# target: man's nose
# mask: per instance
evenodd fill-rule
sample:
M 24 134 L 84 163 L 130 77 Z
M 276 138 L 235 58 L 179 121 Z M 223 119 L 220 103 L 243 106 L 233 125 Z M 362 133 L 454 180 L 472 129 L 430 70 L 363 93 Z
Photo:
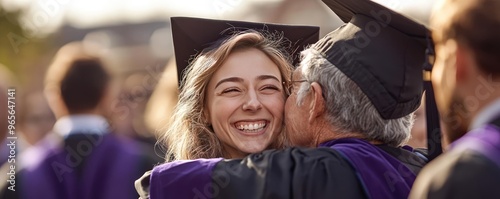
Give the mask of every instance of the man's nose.
M 259 99 L 258 94 L 254 91 L 249 91 L 246 96 L 245 99 L 245 101 L 242 108 L 246 111 L 256 111 L 262 108 L 262 105 L 260 100 Z

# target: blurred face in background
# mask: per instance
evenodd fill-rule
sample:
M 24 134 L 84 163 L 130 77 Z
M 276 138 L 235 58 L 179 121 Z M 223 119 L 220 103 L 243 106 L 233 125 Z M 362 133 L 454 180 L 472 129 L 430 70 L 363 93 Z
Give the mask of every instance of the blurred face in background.
M 32 145 L 44 138 L 51 130 L 55 122 L 55 117 L 48 104 L 43 92 L 36 92 L 27 95 L 23 105 L 22 109 L 24 109 L 23 114 L 25 114 L 23 117 L 23 121 L 21 125 L 23 135 L 28 142 Z
M 432 76 L 432 81 L 435 91 L 436 103 L 438 107 L 442 121 L 443 141 L 445 147 L 450 143 L 456 140 L 462 136 L 467 132 L 470 121 L 470 112 L 465 108 L 464 99 L 461 89 L 464 90 L 464 85 L 459 86 L 456 78 L 457 76 L 457 43 L 453 40 L 449 39 L 445 41 L 438 41 L 435 46 L 436 52 L 436 60 L 433 67 Z

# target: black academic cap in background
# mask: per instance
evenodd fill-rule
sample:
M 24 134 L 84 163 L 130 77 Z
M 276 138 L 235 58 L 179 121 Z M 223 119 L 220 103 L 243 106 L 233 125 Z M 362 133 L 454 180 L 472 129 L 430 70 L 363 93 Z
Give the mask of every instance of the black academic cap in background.
M 271 33 L 283 34 L 284 37 L 290 41 L 292 46 L 287 50 L 292 57 L 294 64 L 298 63 L 299 59 L 298 54 L 307 46 L 316 42 L 319 37 L 319 27 L 315 26 L 290 25 L 266 23 L 247 22 L 239 21 L 220 20 L 186 17 L 171 17 L 171 24 L 174 46 L 174 51 L 177 67 L 179 86 L 184 72 L 191 60 L 206 48 L 227 37 L 234 34 L 237 31 L 243 31 L 251 29 L 258 31 L 265 31 Z
M 394 119 L 403 117 L 415 111 L 420 106 L 424 82 L 423 76 L 424 68 L 430 70 L 433 65 L 429 63 L 428 56 L 433 52 L 433 46 L 430 37 L 430 30 L 422 24 L 426 19 L 408 18 L 411 14 L 395 11 L 370 0 L 322 0 L 325 4 L 339 16 L 346 24 L 326 36 L 326 38 L 316 44 L 315 48 L 323 52 L 329 61 L 359 86 L 362 91 L 366 94 L 383 119 Z M 428 145 L 431 159 L 441 152 L 438 115 L 430 82 L 426 82 L 427 97 Z M 421 1 L 427 4 L 419 7 L 417 0 L 413 0 L 414 9 L 423 9 L 428 8 L 428 1 Z M 391 1 L 398 7 L 397 3 L 409 4 L 405 1 Z

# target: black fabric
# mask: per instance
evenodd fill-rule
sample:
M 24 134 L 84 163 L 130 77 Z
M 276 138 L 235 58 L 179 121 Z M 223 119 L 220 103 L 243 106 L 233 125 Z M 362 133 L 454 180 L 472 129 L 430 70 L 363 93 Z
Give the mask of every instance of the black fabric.
M 441 199 L 445 198 L 462 199 L 478 198 L 485 199 L 500 198 L 500 169 L 490 160 L 483 155 L 473 151 L 468 150 L 458 153 L 447 154 L 439 157 L 428 166 L 417 180 L 418 184 L 415 185 L 410 198 L 416 198 Z
M 500 117 L 499 117 L 497 118 L 496 118 L 489 122 L 489 124 L 492 124 L 500 128 Z
M 414 150 L 413 152 L 418 155 L 423 156 L 421 157 L 425 160 L 424 161 L 428 163 L 431 160 L 428 157 L 428 149 L 426 148 L 415 148 L 412 150 Z
M 137 180 L 136 180 L 134 184 L 137 192 L 139 195 L 139 199 L 148 199 L 150 196 L 150 179 L 152 171 L 149 171 L 147 172 Z
M 86 148 L 86 145 L 82 145 L 81 143 L 90 143 L 94 142 L 90 139 L 95 138 L 93 140 L 97 140 L 102 135 L 92 134 L 88 134 L 77 133 L 69 135 L 65 140 L 64 138 L 64 144 L 63 146 L 65 151 L 70 153 L 75 152 L 77 155 L 79 150 L 86 150 L 83 152 L 92 151 L 92 148 Z M 74 173 L 75 171 L 78 179 L 83 179 L 82 177 L 83 171 L 86 165 L 86 161 L 89 156 L 85 156 L 81 155 L 77 156 L 69 155 L 71 156 L 68 156 L 72 162 L 79 162 L 74 168 Z M 81 149 L 78 148 L 81 147 Z M 81 159 L 76 159 L 79 158 Z
M 220 194 L 216 198 L 234 198 L 247 199 L 268 198 L 272 199 L 289 198 L 366 198 L 362 186 L 359 182 L 353 169 L 336 151 L 329 148 L 306 149 L 298 148 L 290 148 L 283 151 L 272 150 L 263 152 L 262 154 L 254 154 L 249 156 L 243 160 L 234 160 L 222 161 L 217 164 L 212 175 L 214 186 L 218 188 Z
M 400 148 L 391 147 L 386 145 L 377 145 L 377 147 L 378 147 L 397 159 L 401 162 L 407 167 L 408 167 L 416 176 L 421 170 L 427 163 L 426 159 L 416 154 L 417 152 L 411 152 L 407 150 Z M 422 153 L 422 151 L 420 151 L 417 153 Z
M 452 151 L 441 156 L 427 166 L 421 176 L 419 176 L 410 196 L 415 199 L 422 198 L 436 199 L 447 198 L 461 199 L 472 198 L 491 199 L 500 197 L 500 169 L 492 160 L 480 153 L 472 150 L 463 150 L 459 152 Z M 500 117 L 497 117 L 488 123 L 500 127 Z
M 435 100 L 434 90 L 433 89 L 432 82 L 428 81 L 424 81 L 424 87 L 426 91 L 426 118 L 427 138 L 428 156 L 430 160 L 434 159 L 442 153 L 441 134 L 439 114 Z

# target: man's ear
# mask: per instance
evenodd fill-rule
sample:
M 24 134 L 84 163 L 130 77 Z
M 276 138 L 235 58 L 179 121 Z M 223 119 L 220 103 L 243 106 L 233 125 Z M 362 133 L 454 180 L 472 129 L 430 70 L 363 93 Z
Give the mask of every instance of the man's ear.
M 467 46 L 456 44 L 454 55 L 456 70 L 456 81 L 458 82 L 462 82 L 469 81 L 471 77 L 475 77 L 478 75 L 477 66 L 475 59 L 474 54 Z
M 454 58 L 456 69 L 456 81 L 459 82 L 464 82 L 467 78 L 469 72 L 471 72 L 468 67 L 470 67 L 471 62 L 473 58 L 473 57 L 469 50 L 465 47 L 461 45 L 457 45 L 453 52 L 449 52 L 454 54 Z
M 322 115 L 324 112 L 326 107 L 325 106 L 325 99 L 323 98 L 322 89 L 321 85 L 316 82 L 312 82 L 314 83 L 311 83 L 311 98 L 309 122 L 311 122 Z

